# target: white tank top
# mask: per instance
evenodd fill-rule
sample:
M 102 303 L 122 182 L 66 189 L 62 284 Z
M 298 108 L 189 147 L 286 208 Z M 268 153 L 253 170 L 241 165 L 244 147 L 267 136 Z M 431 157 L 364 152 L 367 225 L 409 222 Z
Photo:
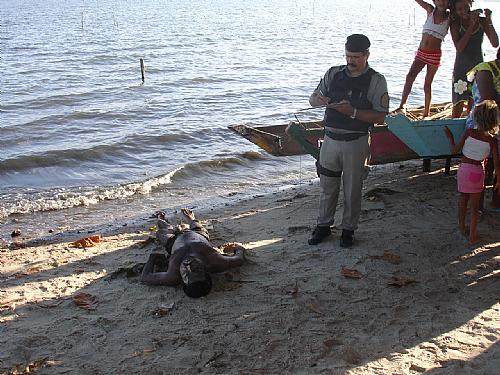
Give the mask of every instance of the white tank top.
M 439 24 L 434 23 L 434 10 L 428 17 L 426 21 L 423 26 L 423 31 L 421 32 L 428 34 L 441 40 L 445 40 L 444 39 L 447 34 L 449 25 L 449 19 L 446 20 Z
M 469 136 L 465 139 L 464 145 L 462 149 L 462 154 L 468 158 L 474 160 L 479 161 L 483 161 L 489 156 L 490 152 L 490 143 L 473 138 Z

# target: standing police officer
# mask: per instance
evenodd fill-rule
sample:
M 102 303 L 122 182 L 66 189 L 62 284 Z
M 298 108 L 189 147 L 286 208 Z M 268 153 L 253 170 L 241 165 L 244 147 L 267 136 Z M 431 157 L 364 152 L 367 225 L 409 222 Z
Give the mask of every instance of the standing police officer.
M 370 41 L 364 34 L 353 34 L 348 37 L 345 46 L 346 65 L 330 67 L 309 99 L 311 106 L 326 106 L 324 118 L 325 136 L 320 152 L 320 157 L 317 164 L 321 189 L 319 215 L 316 228 L 308 242 L 311 246 L 318 244 L 331 234 L 331 227 L 333 223 L 341 184 L 343 180 L 344 202 L 344 211 L 341 225 L 342 233 L 340 240 L 340 247 L 352 247 L 354 240 L 354 232 L 357 228 L 361 209 L 362 186 L 367 174 L 370 151 L 369 146 L 369 130 L 376 123 L 383 123 L 389 107 L 389 98 L 385 77 L 368 66 Z

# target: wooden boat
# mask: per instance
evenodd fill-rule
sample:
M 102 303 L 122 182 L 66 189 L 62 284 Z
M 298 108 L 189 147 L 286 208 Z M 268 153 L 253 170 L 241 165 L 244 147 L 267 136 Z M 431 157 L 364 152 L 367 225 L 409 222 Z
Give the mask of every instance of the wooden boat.
M 292 121 L 287 125 L 261 126 L 252 127 L 244 125 L 238 125 L 230 126 L 230 129 L 247 139 L 274 156 L 287 156 L 309 154 L 318 160 L 319 156 L 319 148 L 323 139 L 324 131 L 323 126 L 321 121 L 309 122 L 296 122 Z M 419 156 L 409 148 L 388 130 L 387 125 L 376 125 L 371 134 L 371 157 L 370 164 L 374 165 L 419 158 Z
M 404 113 L 391 113 L 386 118 L 386 124 L 375 126 L 371 133 L 371 165 L 382 164 L 413 159 L 451 158 L 449 144 L 443 132 L 443 127 L 448 126 L 457 140 L 465 128 L 465 118 L 451 119 L 451 105 L 447 103 L 432 105 L 430 115 L 425 119 L 420 119 L 423 107 L 409 109 Z M 229 128 L 271 154 L 277 156 L 285 156 L 309 154 L 318 160 L 320 147 L 324 133 L 322 121 L 315 121 L 305 122 L 293 121 L 288 124 L 267 126 L 232 125 Z
M 389 131 L 402 141 L 422 158 L 432 158 L 445 157 L 450 154 L 450 149 L 449 142 L 444 134 L 443 129 L 446 125 L 451 131 L 455 140 L 459 139 L 465 128 L 465 118 L 430 117 L 423 120 L 414 120 L 407 116 L 401 113 L 386 116 L 386 121 Z

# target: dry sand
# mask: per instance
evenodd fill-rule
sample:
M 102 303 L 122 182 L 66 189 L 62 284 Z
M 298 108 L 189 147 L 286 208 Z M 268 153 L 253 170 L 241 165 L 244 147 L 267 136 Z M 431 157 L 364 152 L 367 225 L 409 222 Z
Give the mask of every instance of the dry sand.
M 437 162 L 432 173 L 421 173 L 420 163 L 387 166 L 372 173 L 366 183 L 360 227 L 356 234 L 356 246 L 350 249 L 339 248 L 338 231 L 320 246 L 308 246 L 307 240 L 314 225 L 318 206 L 318 183 L 302 185 L 291 190 L 240 202 L 233 206 L 197 214 L 213 226 L 211 233 L 215 246 L 230 240 L 246 243 L 248 262 L 242 268 L 216 276 L 214 289 L 208 297 L 197 300 L 185 296 L 180 288 L 144 286 L 136 278 L 113 272 L 146 260 L 155 245 L 145 241 L 155 220 L 150 218 L 103 233 L 104 241 L 86 249 L 69 246 L 83 234 L 68 233 L 27 243 L 26 249 L 0 249 L 0 373 L 20 372 L 28 366 L 38 374 L 445 374 L 497 374 L 500 367 L 499 241 L 500 215 L 486 210 L 479 225 L 480 245 L 470 247 L 456 229 L 456 189 L 455 170 L 447 177 Z M 82 292 L 94 295 L 93 311 L 78 307 L 71 297 Z M 360 278 L 349 278 L 342 275 L 342 268 L 357 271 Z

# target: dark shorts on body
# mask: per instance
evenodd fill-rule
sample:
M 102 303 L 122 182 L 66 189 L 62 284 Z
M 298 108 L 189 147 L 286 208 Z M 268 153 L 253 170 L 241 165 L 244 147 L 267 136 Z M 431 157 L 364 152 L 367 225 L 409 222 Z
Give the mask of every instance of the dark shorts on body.
M 201 235 L 207 239 L 207 241 L 211 241 L 210 240 L 208 232 L 204 226 L 195 221 L 191 227 L 192 228 L 187 228 L 179 230 L 175 230 L 173 236 L 169 237 L 165 246 L 165 250 L 166 250 L 168 254 L 171 254 L 172 248 L 174 243 L 178 236 L 184 233 L 191 231 L 195 232 Z

